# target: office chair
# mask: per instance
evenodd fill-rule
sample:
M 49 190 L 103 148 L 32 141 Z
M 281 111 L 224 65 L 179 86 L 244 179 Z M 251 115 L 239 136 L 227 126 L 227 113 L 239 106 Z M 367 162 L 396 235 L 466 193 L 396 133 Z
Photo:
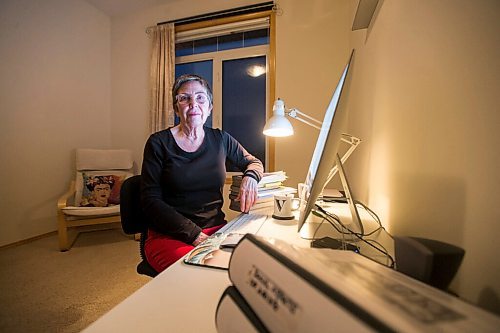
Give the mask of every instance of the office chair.
M 125 233 L 131 235 L 140 233 L 140 239 L 139 244 L 140 254 L 142 261 L 137 265 L 137 273 L 153 277 L 154 277 L 158 274 L 148 262 L 144 252 L 144 245 L 147 235 L 147 223 L 141 208 L 140 197 L 141 175 L 136 175 L 125 180 L 122 185 L 120 193 L 120 211 L 122 228 Z

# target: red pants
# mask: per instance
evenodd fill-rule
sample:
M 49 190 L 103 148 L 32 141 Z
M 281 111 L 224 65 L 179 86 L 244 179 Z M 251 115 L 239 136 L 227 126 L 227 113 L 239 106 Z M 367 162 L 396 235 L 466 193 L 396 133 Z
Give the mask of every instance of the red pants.
M 148 262 L 157 272 L 161 272 L 181 258 L 194 248 L 193 244 L 188 244 L 168 236 L 149 229 L 148 232 L 148 236 L 145 242 L 144 250 Z M 217 226 L 201 230 L 207 235 L 211 235 L 224 226 L 224 224 Z

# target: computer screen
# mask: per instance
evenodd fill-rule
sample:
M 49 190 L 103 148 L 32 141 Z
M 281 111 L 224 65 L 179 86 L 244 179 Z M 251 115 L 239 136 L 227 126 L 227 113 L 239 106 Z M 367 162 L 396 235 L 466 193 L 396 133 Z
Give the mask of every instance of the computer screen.
M 299 232 L 308 217 L 315 206 L 317 200 L 327 183 L 332 169 L 337 164 L 338 168 L 342 175 L 341 179 L 352 216 L 353 229 L 358 232 L 362 230 L 361 222 L 352 197 L 352 191 L 351 191 L 340 162 L 340 158 L 337 158 L 342 135 L 346 125 L 347 119 L 346 105 L 354 54 L 353 50 L 341 76 L 326 111 L 322 125 L 304 184 L 304 187 L 300 189 L 300 210 L 298 226 Z

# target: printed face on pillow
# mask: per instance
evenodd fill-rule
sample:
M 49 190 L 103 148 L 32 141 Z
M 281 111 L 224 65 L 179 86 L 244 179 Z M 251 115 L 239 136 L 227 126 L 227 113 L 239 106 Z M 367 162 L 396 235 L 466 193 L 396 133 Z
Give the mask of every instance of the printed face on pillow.
M 105 207 L 109 205 L 108 201 L 111 195 L 113 187 L 115 183 L 114 177 L 110 175 L 111 176 L 93 176 L 89 177 L 86 181 L 86 185 L 90 192 L 90 197 L 88 198 L 88 202 L 84 202 L 82 206 L 99 207 Z
M 101 206 L 99 207 L 107 206 L 108 204 L 108 200 L 111 194 L 111 186 L 108 184 L 99 184 L 94 187 L 94 198 L 97 204 L 99 204 L 95 206 Z

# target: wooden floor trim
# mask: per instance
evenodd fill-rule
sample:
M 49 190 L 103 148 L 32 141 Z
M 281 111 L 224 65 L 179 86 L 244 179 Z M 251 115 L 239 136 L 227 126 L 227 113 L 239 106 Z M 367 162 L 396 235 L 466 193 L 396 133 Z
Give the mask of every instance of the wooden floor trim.
M 0 250 L 1 250 L 18 246 L 27 244 L 28 243 L 44 238 L 58 234 L 57 233 L 57 231 L 53 231 L 51 232 L 46 233 L 36 236 L 32 237 L 12 243 L 0 246 Z

